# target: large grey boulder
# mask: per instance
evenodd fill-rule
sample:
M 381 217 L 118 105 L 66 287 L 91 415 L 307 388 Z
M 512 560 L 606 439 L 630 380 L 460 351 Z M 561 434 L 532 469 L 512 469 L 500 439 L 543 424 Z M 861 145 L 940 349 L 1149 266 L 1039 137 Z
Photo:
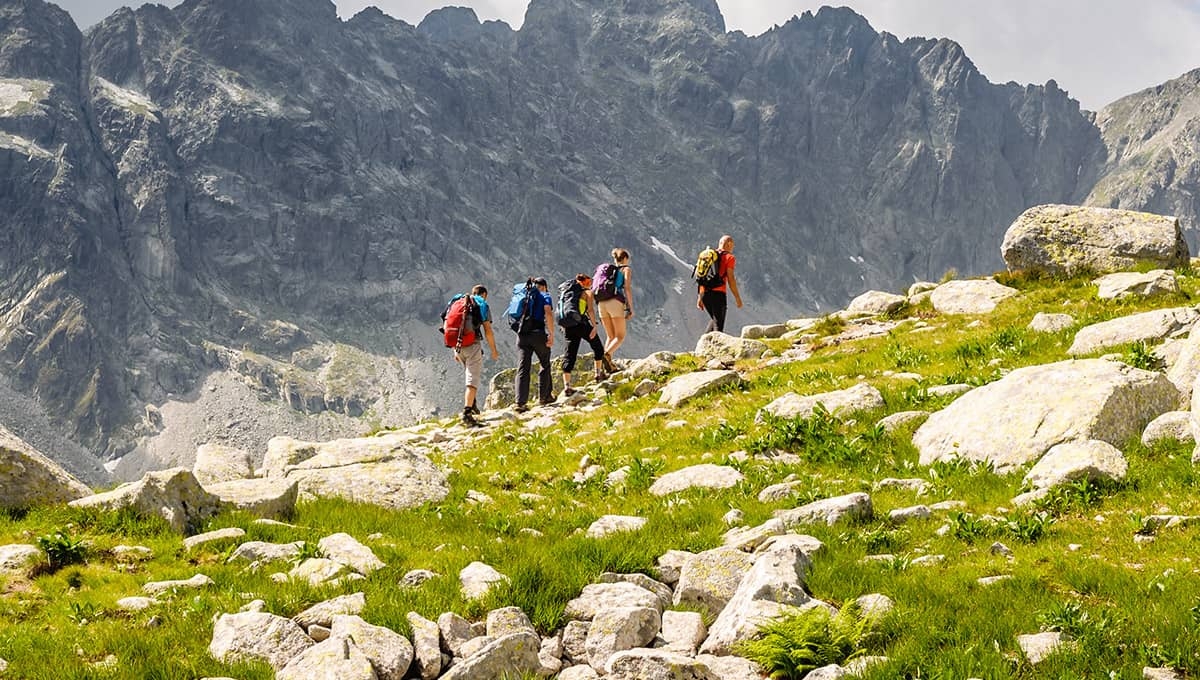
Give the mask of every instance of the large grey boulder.
M 250 478 L 255 475 L 251 455 L 243 449 L 210 442 L 199 446 L 196 451 L 196 457 L 192 470 L 198 481 L 207 488 L 210 484 Z
M 1097 279 L 1093 283 L 1098 286 L 1097 298 L 1102 299 L 1118 299 L 1126 297 L 1146 297 L 1168 293 L 1178 293 L 1180 289 L 1174 271 L 1159 269 L 1146 272 L 1119 272 L 1106 275 Z
M 652 354 L 642 359 L 635 361 L 625 368 L 624 373 L 632 379 L 647 378 L 665 374 L 670 372 L 676 354 L 665 351 L 661 351 Z
M 327 639 L 301 652 L 276 674 L 275 680 L 378 680 L 370 660 L 353 639 L 346 637 L 332 636 Z
M 1041 458 L 1025 476 L 1024 483 L 1034 489 L 1047 489 L 1080 480 L 1107 482 L 1117 482 L 1124 479 L 1128 469 L 1128 464 L 1121 451 L 1107 442 L 1094 440 L 1064 442 L 1054 446 Z
M 1109 348 L 1140 341 L 1158 341 L 1192 326 L 1200 317 L 1200 312 L 1190 306 L 1149 311 L 1109 320 L 1084 327 L 1077 332 L 1068 353 L 1075 356 L 1087 354 Z
M 790 330 L 785 322 L 778 324 L 756 324 L 743 326 L 740 333 L 740 337 L 744 339 L 776 339 L 781 337 Z
M 520 632 L 501 637 L 491 642 L 470 656 L 454 664 L 447 672 L 440 676 L 441 680 L 501 680 L 535 674 L 541 667 L 538 655 L 542 641 L 536 634 L 529 632 Z
M 688 467 L 665 474 L 654 481 L 649 490 L 652 495 L 663 496 L 695 488 L 710 489 L 730 489 L 745 480 L 744 475 L 733 467 L 710 464 L 701 464 Z
M 146 473 L 140 481 L 124 484 L 111 491 L 82 498 L 71 502 L 71 507 L 94 508 L 112 511 L 128 508 L 145 515 L 163 517 L 176 531 L 192 533 L 200 529 L 205 521 L 215 515 L 220 510 L 220 499 L 203 488 L 188 468 L 174 468 L 166 470 Z
M 1072 360 L 1017 369 L 1000 380 L 973 390 L 933 415 L 914 433 L 913 442 L 920 454 L 920 465 L 956 458 L 991 463 L 1000 472 L 1037 460 L 1052 446 L 1066 441 L 1096 439 L 1119 445 L 1140 434 L 1147 423 L 1163 413 L 1177 408 L 1178 392 L 1164 374 L 1138 369 L 1116 362 L 1094 359 Z
M 1180 392 L 1182 404 L 1189 404 L 1192 399 L 1194 385 L 1200 373 L 1200 334 L 1194 325 L 1186 338 L 1178 339 L 1179 350 L 1173 360 L 1168 363 L 1167 376 Z
M 282 477 L 298 482 L 300 501 L 321 497 L 334 497 L 396 509 L 402 509 L 444 500 L 450 491 L 446 474 L 403 434 L 389 434 L 384 436 L 337 440 L 315 443 L 299 441 L 284 437 L 275 437 L 269 443 L 263 471 L 270 477 Z
M 844 418 L 853 414 L 882 407 L 885 403 L 882 395 L 878 389 L 868 383 L 860 383 L 846 389 L 806 396 L 802 396 L 789 392 L 771 402 L 762 408 L 756 416 L 756 421 L 762 422 L 765 414 L 787 419 L 811 417 L 817 404 L 821 404 L 831 415 Z
M 907 299 L 905 296 L 883 291 L 872 290 L 861 294 L 853 299 L 847 307 L 845 311 L 852 314 L 882 315 L 895 311 L 904 305 Z
M 489 565 L 476 561 L 463 568 L 459 573 L 460 589 L 464 597 L 469 600 L 479 599 L 487 595 L 493 587 L 509 581 L 508 577 Z
M 698 553 L 684 563 L 674 594 L 674 604 L 703 607 L 714 615 L 720 612 L 734 595 L 743 576 L 753 563 L 753 558 L 748 554 L 735 548 L 721 547 Z
M 238 561 L 257 562 L 261 563 L 266 562 L 290 560 L 298 556 L 304 546 L 304 542 L 300 541 L 284 544 L 277 544 L 259 541 L 251 541 L 239 545 L 227 560 L 231 562 Z
M 701 661 L 679 653 L 655 649 L 638 648 L 616 653 L 609 660 L 606 667 L 608 674 L 604 676 L 605 680 L 724 680 Z
M 268 479 L 242 479 L 204 484 L 204 489 L 217 497 L 223 507 L 246 512 L 260 517 L 276 519 L 288 519 L 294 514 L 299 488 L 298 481 L 284 478 L 272 478 Z
M 1137 265 L 1149 262 L 1165 268 L 1176 268 L 1187 264 L 1190 254 L 1177 218 L 1134 211 L 1066 205 L 1039 205 L 1027 210 L 1018 217 L 1006 231 L 1001 247 L 1002 257 L 1011 271 L 1022 270 L 1055 274 L 1072 274 L 1085 271 L 1099 274 L 1133 269 Z
M 591 667 L 598 671 L 604 671 L 608 660 L 618 652 L 648 645 L 654 638 L 661 627 L 661 614 L 658 609 L 645 607 L 633 608 L 607 608 L 596 613 L 585 640 L 585 648 Z
M 1076 322 L 1074 318 L 1070 314 L 1060 313 L 1049 313 L 1037 312 L 1028 326 L 1030 330 L 1041 333 L 1056 333 L 1067 329 L 1073 326 Z
M 695 350 L 695 355 L 704 359 L 730 362 L 743 359 L 758 359 L 769 350 L 766 344 L 758 340 L 736 337 L 720 332 L 715 331 L 704 334 L 698 341 Z
M 415 612 L 407 612 L 406 618 L 411 630 L 414 655 L 411 670 L 423 680 L 432 680 L 440 675 L 443 666 L 443 662 L 440 643 L 440 632 L 437 624 L 421 616 Z
M 208 651 L 213 658 L 224 663 L 232 663 L 245 660 L 258 660 L 265 661 L 278 671 L 282 669 L 294 658 L 314 644 L 313 640 L 292 620 L 264 612 L 222 614 L 214 625 L 213 636 Z
M 733 596 L 715 620 L 701 649 L 703 653 L 721 655 L 730 654 L 737 643 L 752 638 L 764 623 L 770 620 L 772 611 L 777 615 L 783 611 L 782 605 L 800 606 L 811 599 L 805 589 L 806 578 L 812 564 L 808 554 L 798 545 L 785 543 L 757 555 L 751 568 L 744 574 Z
M 0 574 L 12 574 L 28 576 L 36 565 L 43 563 L 44 559 L 43 552 L 37 546 L 28 544 L 10 544 L 0 546 Z
M 362 613 L 366 604 L 365 593 L 359 592 L 340 596 L 318 603 L 296 614 L 293 619 L 296 623 L 306 630 L 315 625 L 329 628 L 337 615 L 357 615 Z
M 413 656 L 413 647 L 407 638 L 386 627 L 372 625 L 356 615 L 338 614 L 333 617 L 331 627 L 331 637 L 351 639 L 369 660 L 378 680 L 403 680 L 411 664 Z
M 1189 411 L 1170 411 L 1159 416 L 1149 423 L 1143 431 L 1140 441 L 1146 446 L 1152 446 L 1160 441 L 1174 441 L 1186 443 L 1195 443 L 1196 439 L 1195 433 L 1196 423 L 1193 414 Z
M 737 372 L 730 370 L 711 370 L 690 373 L 678 376 L 672 379 L 664 386 L 660 395 L 659 403 L 664 404 L 672 408 L 678 407 L 698 397 L 712 392 L 727 386 L 740 384 L 742 380 Z
M 930 300 L 935 309 L 942 314 L 989 314 L 1002 301 L 1017 295 L 1018 291 L 990 279 L 981 280 L 956 280 L 941 284 L 931 293 Z
M 0 425 L 0 508 L 22 508 L 38 505 L 59 504 L 88 496 L 92 490 L 56 463 L 17 437 L 7 429 Z
M 318 543 L 318 547 L 326 557 L 346 565 L 361 574 L 368 575 L 387 566 L 374 553 L 370 548 L 364 545 L 348 534 L 344 533 L 337 533 L 321 538 Z
M 650 607 L 662 611 L 664 605 L 656 593 L 629 582 L 619 582 L 615 583 L 599 583 L 586 585 L 578 596 L 567 603 L 564 614 L 567 619 L 576 620 L 591 621 L 598 612 L 604 609 Z

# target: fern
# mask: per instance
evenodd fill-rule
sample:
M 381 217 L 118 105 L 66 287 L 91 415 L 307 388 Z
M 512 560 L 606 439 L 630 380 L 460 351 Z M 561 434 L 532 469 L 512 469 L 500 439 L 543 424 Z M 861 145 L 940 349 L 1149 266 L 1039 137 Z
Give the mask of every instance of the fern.
M 775 680 L 797 680 L 812 670 L 831 664 L 841 664 L 863 654 L 862 641 L 869 631 L 871 620 L 861 616 L 857 606 L 851 603 L 832 616 L 825 607 L 816 607 L 772 621 L 760 629 L 758 636 L 738 645 L 735 650 L 737 654 L 756 662 Z

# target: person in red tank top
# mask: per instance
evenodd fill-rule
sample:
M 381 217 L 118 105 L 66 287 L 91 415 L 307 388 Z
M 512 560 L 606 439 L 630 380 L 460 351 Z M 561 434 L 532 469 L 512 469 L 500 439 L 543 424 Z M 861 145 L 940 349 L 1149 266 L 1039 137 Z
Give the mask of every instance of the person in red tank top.
M 718 271 L 721 283 L 710 288 L 700 286 L 698 292 L 697 308 L 704 310 L 709 314 L 710 320 L 706 332 L 724 331 L 728 305 L 726 292 L 727 288 L 732 291 L 738 309 L 743 306 L 735 276 L 736 259 L 733 254 L 734 240 L 731 235 L 725 235 L 720 238 L 718 248 L 719 256 Z

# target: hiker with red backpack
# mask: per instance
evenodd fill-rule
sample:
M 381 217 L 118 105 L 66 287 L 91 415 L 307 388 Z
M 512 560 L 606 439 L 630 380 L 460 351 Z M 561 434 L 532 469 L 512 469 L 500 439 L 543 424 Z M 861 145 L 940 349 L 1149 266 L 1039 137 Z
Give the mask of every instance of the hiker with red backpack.
M 616 368 L 613 362 L 613 355 L 625 340 L 627 322 L 634 317 L 632 287 L 630 283 L 630 253 L 622 248 L 616 248 L 611 251 L 612 262 L 603 263 L 597 267 L 592 284 L 592 291 L 597 304 L 606 339 L 604 346 L 604 366 L 610 372 L 615 372 Z
M 469 294 L 457 294 L 449 302 L 442 315 L 443 324 L 442 331 L 446 347 L 453 349 L 455 361 L 465 367 L 465 390 L 462 423 L 470 428 L 481 425 L 474 416 L 479 415 L 476 399 L 483 371 L 483 348 L 479 338 L 481 330 L 488 343 L 493 361 L 499 358 L 492 330 L 490 312 L 487 302 L 488 290 L 482 285 L 476 285 Z
M 706 311 L 711 319 L 705 332 L 724 332 L 728 304 L 726 290 L 727 285 L 733 294 L 738 308 L 743 306 L 735 276 L 736 259 L 733 254 L 734 241 L 731 235 L 722 235 L 717 249 L 707 248 L 698 255 L 696 266 L 693 271 L 693 278 L 697 281 L 698 289 L 697 308 Z
M 565 396 L 572 396 L 576 391 L 571 387 L 572 376 L 581 342 L 586 340 L 593 351 L 595 360 L 594 377 L 598 382 L 608 377 L 603 367 L 604 355 L 604 346 L 597 333 L 596 305 L 591 289 L 592 277 L 581 273 L 559 285 L 560 298 L 557 315 L 558 323 L 562 327 L 568 343 L 562 366 Z

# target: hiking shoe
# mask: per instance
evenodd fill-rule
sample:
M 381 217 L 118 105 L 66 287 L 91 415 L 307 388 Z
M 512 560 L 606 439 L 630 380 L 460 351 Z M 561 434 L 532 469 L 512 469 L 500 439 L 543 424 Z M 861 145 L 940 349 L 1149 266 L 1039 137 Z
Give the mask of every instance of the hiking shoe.
M 479 422 L 469 410 L 464 410 L 461 418 L 462 424 L 466 427 L 483 427 L 483 424 Z
M 553 395 L 549 400 L 541 401 L 539 402 L 540 406 L 553 406 L 557 404 L 557 397 Z
M 524 404 L 517 404 L 513 406 L 513 411 L 517 413 L 524 413 L 528 411 L 529 407 Z
M 597 382 L 601 382 L 605 380 L 610 376 L 604 371 L 596 371 L 594 374 L 594 380 Z
M 574 396 L 578 391 L 570 387 L 566 387 L 563 392 L 563 396 L 564 395 L 568 397 Z
M 476 416 L 480 415 L 480 410 L 474 404 L 466 409 L 471 415 Z

